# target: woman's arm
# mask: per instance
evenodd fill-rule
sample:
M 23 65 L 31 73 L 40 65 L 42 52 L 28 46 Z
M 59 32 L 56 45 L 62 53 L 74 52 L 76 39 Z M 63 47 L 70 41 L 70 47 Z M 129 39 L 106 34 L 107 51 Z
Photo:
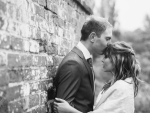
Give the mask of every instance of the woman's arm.
M 59 98 L 55 98 L 56 100 L 54 103 L 54 109 L 55 109 L 60 113 L 83 113 L 79 111 L 71 106 L 70 106 L 68 102 L 64 100 Z

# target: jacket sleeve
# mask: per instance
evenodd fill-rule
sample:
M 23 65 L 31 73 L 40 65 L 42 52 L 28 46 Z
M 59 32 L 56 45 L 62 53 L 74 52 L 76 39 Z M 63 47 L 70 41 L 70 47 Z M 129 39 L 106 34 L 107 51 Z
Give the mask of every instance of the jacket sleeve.
M 132 94 L 133 90 L 131 90 L 127 87 L 128 88 L 121 88 L 126 86 L 121 83 L 123 82 L 118 81 L 120 82 L 118 82 L 111 88 L 115 89 L 112 94 L 108 96 L 105 102 L 103 103 L 96 109 L 92 112 L 90 113 L 134 113 L 134 98 L 133 96 L 128 94 L 128 92 L 131 92 Z M 105 96 L 105 93 L 104 94 Z
M 57 74 L 58 78 L 57 84 L 58 82 L 57 86 L 58 84 L 57 88 L 57 92 L 56 97 L 64 99 L 69 102 L 72 106 L 74 106 L 73 103 L 73 101 L 75 97 L 77 91 L 78 91 L 81 81 L 82 73 L 83 73 L 82 71 L 82 67 L 78 62 L 74 61 L 69 61 L 67 62 L 61 66 L 62 67 L 58 70 Z

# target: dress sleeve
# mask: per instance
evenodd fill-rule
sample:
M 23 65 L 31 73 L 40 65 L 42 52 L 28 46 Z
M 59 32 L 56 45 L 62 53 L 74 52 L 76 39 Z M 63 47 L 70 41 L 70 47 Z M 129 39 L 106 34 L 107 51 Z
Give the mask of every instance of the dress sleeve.
M 133 91 L 131 87 L 133 86 L 130 87 L 131 84 L 124 83 L 124 81 L 119 81 L 115 83 L 113 87 L 112 85 L 111 87 L 117 90 L 114 90 L 112 94 L 108 96 L 104 103 L 103 103 L 95 109 L 92 113 L 134 113 L 134 102 Z M 105 93 L 104 94 L 105 96 Z

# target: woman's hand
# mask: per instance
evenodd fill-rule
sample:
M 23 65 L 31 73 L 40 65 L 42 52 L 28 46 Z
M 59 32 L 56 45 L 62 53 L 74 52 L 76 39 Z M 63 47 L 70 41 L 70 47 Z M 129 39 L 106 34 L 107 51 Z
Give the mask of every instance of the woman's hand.
M 72 112 L 72 108 L 67 101 L 64 100 L 59 98 L 55 98 L 56 101 L 54 103 L 54 107 L 55 111 L 59 112 L 60 113 L 71 113 Z

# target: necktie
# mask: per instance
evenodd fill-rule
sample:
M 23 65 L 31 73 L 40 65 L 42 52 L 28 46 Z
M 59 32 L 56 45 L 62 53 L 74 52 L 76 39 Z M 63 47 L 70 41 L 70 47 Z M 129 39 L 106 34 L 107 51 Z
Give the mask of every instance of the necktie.
M 94 92 L 95 90 L 95 76 L 93 68 L 92 58 L 88 58 L 87 61 L 89 64 L 91 68 L 93 76 L 94 88 Z
M 87 61 L 92 69 L 93 66 L 92 65 L 92 58 L 88 58 Z

